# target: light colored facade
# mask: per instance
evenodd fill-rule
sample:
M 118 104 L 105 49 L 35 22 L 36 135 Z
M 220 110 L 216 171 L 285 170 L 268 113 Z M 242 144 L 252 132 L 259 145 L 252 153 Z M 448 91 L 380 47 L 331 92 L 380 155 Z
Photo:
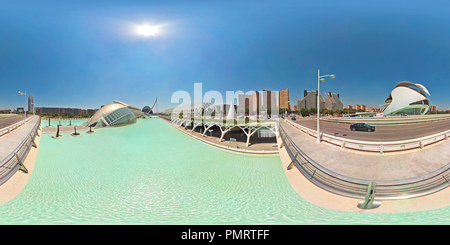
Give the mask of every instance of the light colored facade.
M 278 106 L 276 102 L 277 100 L 277 91 L 264 90 L 261 92 L 257 91 L 250 95 L 248 94 L 240 94 L 238 97 L 238 105 L 237 110 L 240 115 L 263 115 L 261 116 L 269 115 L 273 116 L 278 115 Z
M 342 110 L 343 108 L 343 103 L 340 101 L 339 94 L 337 94 L 329 92 L 325 94 L 325 108 L 330 111 L 331 110 Z
M 317 108 L 317 91 L 308 91 L 304 90 L 304 97 L 300 102 L 300 104 L 298 100 L 297 102 L 299 111 L 300 110 L 303 108 L 309 109 L 313 108 Z M 320 106 L 320 108 L 325 108 L 325 101 L 321 94 L 319 94 Z
M 238 109 L 238 113 L 241 115 L 247 115 L 245 114 L 252 115 L 256 115 L 259 110 L 260 100 L 260 93 L 258 92 L 254 92 L 254 93 L 250 95 L 246 94 L 239 94 L 238 99 L 238 105 L 239 103 Z
M 404 81 L 397 84 L 392 91 L 388 97 L 385 101 L 385 108 L 383 112 L 384 115 L 396 115 L 403 114 L 414 115 L 425 114 L 429 109 L 429 100 L 427 95 L 430 95 L 427 89 L 422 85 Z
M 86 126 L 90 127 L 91 126 L 96 127 L 121 126 L 137 123 L 137 119 L 134 113 L 126 106 L 122 103 L 112 103 L 102 107 L 91 117 Z
M 431 113 L 432 112 L 437 112 L 438 110 L 437 111 L 437 106 L 434 105 L 429 107 L 431 108 L 429 109 Z
M 301 103 L 302 99 L 297 99 L 297 105 L 296 106 L 297 110 L 299 110 L 300 112 L 301 107 Z

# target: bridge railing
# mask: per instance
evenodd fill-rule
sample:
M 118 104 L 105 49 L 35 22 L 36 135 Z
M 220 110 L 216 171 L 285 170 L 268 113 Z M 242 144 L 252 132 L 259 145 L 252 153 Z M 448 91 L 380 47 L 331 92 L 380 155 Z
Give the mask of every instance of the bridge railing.
M 4 183 L 8 180 L 20 169 L 27 173 L 28 171 L 24 165 L 25 160 L 31 148 L 36 146 L 34 140 L 38 132 L 41 123 L 41 119 L 38 115 L 39 118 L 33 127 L 19 145 L 6 157 L 0 162 L 0 185 Z
M 388 181 L 378 181 L 358 179 L 342 175 L 332 171 L 324 167 L 307 156 L 301 149 L 289 136 L 280 124 L 279 132 L 285 148 L 292 162 L 287 169 L 289 169 L 295 166 L 303 175 L 307 179 L 317 186 L 329 192 L 348 197 L 364 199 L 366 195 L 369 184 L 375 182 L 376 188 L 374 198 L 377 200 L 388 200 L 403 199 L 427 195 L 441 190 L 449 186 L 450 176 L 450 163 L 431 173 L 414 178 Z
M 327 134 L 321 133 L 320 136 L 322 141 L 339 146 L 342 148 L 347 148 L 355 150 L 373 152 L 377 152 L 381 153 L 407 150 L 419 148 L 421 149 L 428 145 L 430 145 L 439 141 L 448 139 L 450 135 L 450 129 L 442 132 L 435 134 L 423 137 L 408 140 L 379 142 L 354 140 L 338 137 Z M 292 122 L 289 120 L 287 120 L 288 123 L 305 133 L 311 135 L 309 136 L 317 137 L 317 131 Z
M 450 120 L 450 115 L 442 114 L 437 115 L 439 116 L 432 115 L 424 117 L 425 116 L 412 116 L 408 117 L 400 116 L 391 116 L 388 118 L 381 118 L 359 117 L 349 117 L 351 118 L 345 117 L 321 117 L 320 121 L 321 120 L 335 123 L 344 124 L 352 124 L 357 123 L 366 122 L 372 125 L 397 125 L 412 124 L 430 122 L 442 121 L 446 120 Z
M 24 124 L 24 121 L 22 120 L 18 122 L 9 126 L 5 127 L 0 129 L 0 136 L 4 135 L 11 132 L 12 131 L 16 129 Z M 26 118 L 26 120 L 27 122 L 33 118 L 33 116 Z

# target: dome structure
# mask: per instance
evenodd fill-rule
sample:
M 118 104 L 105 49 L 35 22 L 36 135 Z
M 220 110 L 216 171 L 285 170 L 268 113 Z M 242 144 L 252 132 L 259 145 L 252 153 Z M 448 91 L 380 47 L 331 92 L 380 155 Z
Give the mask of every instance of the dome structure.
M 153 114 L 152 108 L 151 108 L 148 106 L 144 106 L 142 110 L 143 113 L 152 114 Z
M 429 100 L 427 96 L 431 94 L 428 91 L 424 86 L 420 84 L 416 84 L 409 82 L 404 81 L 397 84 L 392 91 L 388 97 L 385 101 L 384 115 L 398 115 L 402 114 L 415 115 L 424 114 L 428 111 L 429 107 Z
M 94 127 L 99 128 L 97 127 L 118 126 L 122 126 L 136 123 L 137 119 L 134 113 L 126 106 L 122 104 L 118 103 L 111 103 L 100 108 L 90 119 L 87 123 L 86 126 L 90 127 Z
M 143 112 L 138 108 L 125 103 L 120 101 L 115 100 L 114 103 L 117 103 L 123 105 L 127 107 L 132 111 L 136 118 L 143 118 L 145 116 Z

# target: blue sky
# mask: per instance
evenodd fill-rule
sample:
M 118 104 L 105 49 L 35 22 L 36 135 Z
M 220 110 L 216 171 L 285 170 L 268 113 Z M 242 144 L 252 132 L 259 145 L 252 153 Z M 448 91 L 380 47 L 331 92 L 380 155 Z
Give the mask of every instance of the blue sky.
M 25 91 L 35 96 L 35 106 L 93 108 L 119 100 L 140 107 L 151 105 L 157 96 L 160 110 L 175 107 L 170 101 L 172 94 L 180 89 L 193 93 L 194 83 L 202 83 L 203 91 L 216 90 L 225 95 L 225 91 L 274 90 L 289 88 L 291 102 L 303 97 L 303 90 L 317 90 L 317 69 L 326 74 L 335 74 L 337 78 L 321 84 L 321 92 L 339 93 L 344 105 L 363 104 L 376 107 L 382 104 L 397 82 L 404 81 L 423 84 L 430 92 L 430 103 L 441 109 L 450 109 L 450 101 L 448 97 L 450 72 L 450 5 L 444 1 L 297 1 L 250 1 L 244 0 L 208 1 L 19 1 L 0 1 L 0 109 L 21 107 L 24 100 L 16 91 Z M 160 32 L 153 39 L 136 35 L 136 25 L 149 24 L 159 26 Z

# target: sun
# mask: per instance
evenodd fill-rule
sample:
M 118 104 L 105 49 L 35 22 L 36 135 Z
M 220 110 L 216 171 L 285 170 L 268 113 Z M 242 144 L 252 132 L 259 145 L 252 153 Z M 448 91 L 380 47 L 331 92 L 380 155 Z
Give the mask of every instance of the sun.
M 158 32 L 158 28 L 156 26 L 144 25 L 140 25 L 142 26 L 138 26 L 136 32 L 137 30 L 137 33 L 146 37 L 153 36 L 155 36 Z

